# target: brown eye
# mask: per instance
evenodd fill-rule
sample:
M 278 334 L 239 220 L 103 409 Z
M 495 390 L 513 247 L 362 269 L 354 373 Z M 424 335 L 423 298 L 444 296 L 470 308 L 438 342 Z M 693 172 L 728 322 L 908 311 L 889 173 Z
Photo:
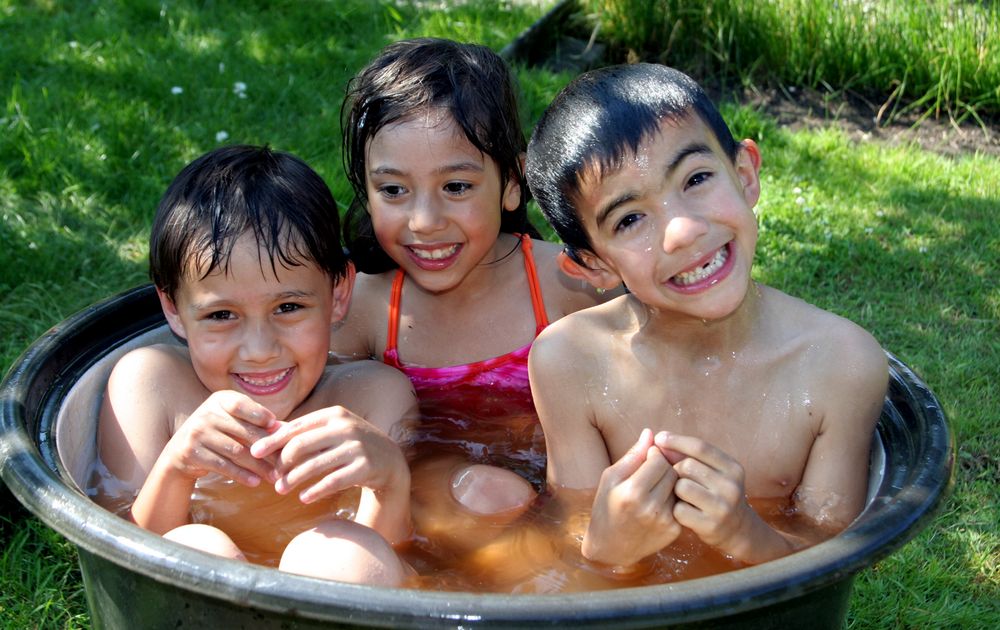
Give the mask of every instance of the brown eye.
M 642 215 L 635 213 L 625 214 L 615 225 L 614 230 L 616 233 L 625 231 L 641 219 Z
M 466 192 L 472 188 L 471 184 L 464 182 L 450 182 L 444 186 L 444 190 L 450 194 L 456 195 L 460 195 Z

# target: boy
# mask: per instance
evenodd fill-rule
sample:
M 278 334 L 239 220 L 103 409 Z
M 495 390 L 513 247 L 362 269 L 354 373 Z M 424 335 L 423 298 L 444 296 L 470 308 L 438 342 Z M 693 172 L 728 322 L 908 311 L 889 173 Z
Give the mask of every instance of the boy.
M 280 496 L 300 488 L 299 501 L 319 506 L 328 519 L 290 541 L 282 556 L 280 569 L 346 581 L 398 584 L 406 572 L 390 545 L 410 535 L 409 470 L 401 449 L 390 435 L 398 438 L 403 419 L 415 409 L 415 398 L 406 377 L 373 361 L 326 368 L 331 324 L 343 317 L 350 301 L 354 272 L 340 245 L 337 206 L 323 179 L 298 158 L 263 147 L 233 146 L 210 151 L 187 166 L 173 181 L 159 204 L 151 234 L 150 273 L 170 328 L 185 345 L 164 344 L 141 348 L 126 354 L 112 370 L 98 425 L 100 456 L 109 473 L 136 495 L 128 516 L 140 526 L 183 543 L 223 556 L 245 558 L 226 531 L 191 522 L 192 494 L 199 479 L 211 487 L 209 472 L 256 490 L 235 509 L 241 518 L 231 526 L 253 533 L 277 529 L 280 524 L 246 514 L 276 497 L 260 484 L 269 482 Z M 334 519 L 328 498 L 356 485 L 363 489 L 355 520 Z M 226 506 L 214 501 L 206 508 L 221 514 Z M 229 482 L 219 498 L 236 497 Z
M 527 176 L 532 193 L 565 244 L 564 271 L 601 289 L 624 283 L 631 293 L 556 321 L 538 337 L 528 359 L 532 389 L 546 437 L 549 486 L 558 493 L 560 489 L 597 489 L 581 550 L 587 559 L 612 565 L 631 565 L 671 544 L 686 529 L 721 552 L 747 564 L 778 558 L 808 543 L 797 535 L 776 530 L 750 507 L 747 498 L 789 501 L 791 509 L 828 529 L 843 527 L 859 514 L 865 501 L 869 447 L 887 386 L 887 360 L 877 341 L 853 323 L 751 280 L 751 267 L 758 232 L 753 210 L 760 193 L 760 151 L 752 139 L 737 143 L 714 106 L 693 79 L 660 65 L 638 64 L 597 70 L 577 78 L 553 101 L 535 130 L 527 154 Z

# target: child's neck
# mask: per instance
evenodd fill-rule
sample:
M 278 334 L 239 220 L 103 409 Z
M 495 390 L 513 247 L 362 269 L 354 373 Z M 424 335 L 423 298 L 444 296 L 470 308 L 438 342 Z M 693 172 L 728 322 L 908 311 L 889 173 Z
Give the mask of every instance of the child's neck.
M 641 334 L 658 343 L 666 344 L 675 355 L 689 355 L 693 357 L 732 355 L 739 353 L 758 337 L 757 332 L 761 322 L 762 294 L 761 289 L 754 281 L 743 300 L 733 313 L 719 320 L 709 320 L 655 311 L 636 302 L 641 310 L 637 315 L 647 318 L 640 323 Z

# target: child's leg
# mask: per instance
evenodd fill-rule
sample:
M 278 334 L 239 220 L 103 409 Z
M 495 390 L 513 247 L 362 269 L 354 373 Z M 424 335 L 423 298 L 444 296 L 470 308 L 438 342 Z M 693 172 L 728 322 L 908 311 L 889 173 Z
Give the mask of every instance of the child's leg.
M 503 515 L 508 522 L 517 518 L 529 507 L 536 495 L 535 491 L 525 479 L 510 470 L 481 464 L 473 464 L 460 469 L 453 475 L 451 483 L 452 495 L 459 504 L 475 513 L 483 515 Z
M 460 456 L 439 456 L 415 462 L 411 465 L 412 513 L 417 533 L 430 539 L 437 545 L 456 551 L 466 552 L 483 546 L 499 536 L 530 507 L 536 495 L 530 484 L 514 472 L 496 467 L 469 463 Z
M 247 562 L 246 557 L 227 534 L 215 527 L 202 524 L 187 524 L 166 532 L 162 537 L 179 543 L 209 553 L 227 558 Z
M 345 582 L 386 586 L 399 586 L 412 571 L 402 561 L 388 542 L 372 529 L 346 519 L 331 519 L 291 539 L 282 556 L 279 567 L 282 571 Z

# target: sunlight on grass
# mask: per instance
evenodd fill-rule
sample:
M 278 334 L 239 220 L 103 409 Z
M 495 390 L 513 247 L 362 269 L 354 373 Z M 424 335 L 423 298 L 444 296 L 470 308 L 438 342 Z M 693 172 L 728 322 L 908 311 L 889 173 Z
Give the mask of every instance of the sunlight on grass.
M 344 1 L 282 4 L 280 12 L 263 3 L 18 3 L 0 2 L 0 243 L 0 354 L 4 371 L 36 337 L 80 308 L 146 280 L 146 240 L 153 211 L 167 183 L 188 160 L 222 143 L 264 143 L 299 154 L 327 179 L 342 209 L 350 199 L 340 155 L 339 108 L 347 79 L 387 42 L 408 36 L 431 35 L 482 42 L 498 50 L 546 10 L 536 3 L 489 2 L 435 3 Z M 922 376 L 939 397 L 955 432 L 958 449 L 954 491 L 938 519 L 916 539 L 857 578 L 848 627 L 982 627 L 998 617 L 998 453 L 1000 449 L 1000 395 L 995 371 L 1000 359 L 1000 160 L 983 156 L 946 157 L 914 147 L 855 142 L 836 129 L 790 132 L 759 111 L 726 103 L 722 109 L 738 137 L 754 137 L 762 147 L 763 161 L 756 278 L 858 322 Z M 3 525 L 4 553 L 0 569 L 0 624 L 9 627 L 87 627 L 87 616 L 73 547 L 31 517 Z M 980 41 L 969 35 L 986 27 L 954 21 L 935 31 L 929 45 L 977 53 L 974 62 L 965 52 L 932 102 L 979 105 L 970 81 L 995 66 L 997 37 Z M 828 38 L 836 52 L 820 54 L 802 43 L 796 52 L 814 79 L 841 55 L 871 63 L 870 53 L 890 59 L 889 51 L 864 52 L 839 26 L 825 28 L 821 12 L 797 28 Z M 571 75 L 518 67 L 526 132 Z M 775 52 L 792 44 L 746 20 L 739 26 Z M 765 13 L 794 0 L 744 6 L 742 17 Z M 746 60 L 731 49 L 713 62 L 730 68 Z M 735 36 L 733 24 L 712 34 L 723 44 Z M 875 63 L 864 73 L 882 81 L 887 70 Z M 962 3 L 971 14 L 994 3 Z M 841 3 L 847 12 L 863 10 L 864 2 Z M 546 235 L 553 234 L 533 209 L 533 219 Z M 912 40 L 927 24 L 903 32 Z M 863 78 L 845 73 L 844 82 L 853 85 Z

